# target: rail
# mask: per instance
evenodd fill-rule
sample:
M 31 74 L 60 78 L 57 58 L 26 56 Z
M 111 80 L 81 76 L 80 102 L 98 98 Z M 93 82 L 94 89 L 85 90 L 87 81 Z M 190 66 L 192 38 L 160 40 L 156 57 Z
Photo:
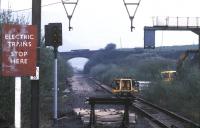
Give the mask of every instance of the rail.
M 190 126 L 193 128 L 197 128 L 195 127 L 199 128 L 200 126 L 200 125 L 184 117 L 179 115 L 164 108 L 162 108 L 156 105 L 144 100 L 144 99 L 138 97 L 137 100 L 139 100 L 139 101 L 149 105 L 150 106 L 151 106 L 159 110 L 164 112 L 165 113 L 166 113 L 171 116 L 175 118 L 180 121 L 190 124 Z
M 192 121 L 186 118 L 168 110 L 160 107 L 145 100 L 139 97 L 136 97 L 136 100 L 132 103 L 132 107 L 139 113 L 143 115 L 149 119 L 160 127 L 165 128 L 200 128 L 200 125 L 195 122 Z M 106 85 L 103 84 L 96 80 L 92 78 L 95 83 L 105 90 L 110 93 L 112 93 L 111 88 Z

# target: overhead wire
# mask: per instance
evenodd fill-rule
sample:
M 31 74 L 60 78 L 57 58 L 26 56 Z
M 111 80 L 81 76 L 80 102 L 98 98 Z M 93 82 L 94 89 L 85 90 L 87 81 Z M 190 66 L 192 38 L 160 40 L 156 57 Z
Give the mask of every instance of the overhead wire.
M 40 6 L 42 7 L 45 7 L 57 4 L 61 3 L 63 2 L 54 2 L 56 3 L 51 3 L 44 5 Z M 10 12 L 18 12 L 30 10 L 33 8 L 28 8 L 26 9 L 16 10 Z

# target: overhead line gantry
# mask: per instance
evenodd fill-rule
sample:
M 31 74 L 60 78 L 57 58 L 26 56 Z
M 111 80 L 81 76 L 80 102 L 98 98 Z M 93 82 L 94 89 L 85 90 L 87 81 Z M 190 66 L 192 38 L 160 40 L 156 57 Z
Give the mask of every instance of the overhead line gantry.
M 157 30 L 164 30 L 181 31 L 191 31 L 198 35 L 199 37 L 199 44 L 200 42 L 200 17 L 154 17 L 153 20 L 153 26 L 145 26 L 144 29 L 145 34 L 147 34 L 149 30 L 150 31 L 155 32 Z M 144 35 L 147 36 L 149 35 Z M 200 46 L 199 47 L 200 49 Z
M 200 17 L 154 17 L 153 20 L 153 26 L 145 26 L 144 29 L 144 48 L 155 48 L 155 31 L 158 30 L 163 30 L 180 31 L 189 31 L 193 32 L 198 35 L 199 48 L 198 51 L 200 51 Z M 199 56 L 199 65 L 200 63 L 200 54 Z

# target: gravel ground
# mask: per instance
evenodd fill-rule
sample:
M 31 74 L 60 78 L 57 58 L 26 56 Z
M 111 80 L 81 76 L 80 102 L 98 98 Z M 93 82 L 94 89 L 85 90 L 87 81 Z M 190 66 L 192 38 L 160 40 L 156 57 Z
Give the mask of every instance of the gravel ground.
M 80 74 L 77 74 L 70 78 L 68 80 L 70 84 L 70 85 L 66 90 L 65 94 L 67 94 L 63 97 L 63 101 L 64 99 L 66 103 L 65 102 L 64 108 L 66 108 L 67 109 L 65 114 L 59 116 L 62 118 L 59 118 L 57 128 L 82 128 L 84 127 L 83 123 L 80 118 L 73 110 L 73 109 L 78 108 L 86 109 L 90 109 L 90 105 L 86 104 L 85 101 L 87 97 L 110 97 L 111 95 L 112 94 L 108 94 L 106 91 L 102 91 L 102 88 L 98 86 L 92 81 L 86 78 L 84 78 L 84 76 Z M 135 127 L 136 128 L 152 128 L 143 117 L 139 116 L 138 115 L 137 123 Z M 100 105 L 94 108 L 99 108 L 104 109 L 108 108 L 123 109 L 123 107 L 121 106 L 109 105 L 109 106 Z
M 77 74 L 70 78 L 68 80 L 70 84 L 70 85 L 66 90 L 66 95 L 64 96 L 64 100 L 66 100 L 66 102 L 64 106 L 67 110 L 67 113 L 59 116 L 62 118 L 59 118 L 58 123 L 58 128 L 82 128 L 83 126 L 83 124 L 80 118 L 74 113 L 73 109 L 78 108 L 86 109 L 90 109 L 90 105 L 86 104 L 85 102 L 86 98 L 94 96 L 112 96 L 106 92 L 107 91 L 103 92 L 101 88 L 97 86 L 91 81 L 83 77 L 85 76 L 81 75 L 77 75 Z

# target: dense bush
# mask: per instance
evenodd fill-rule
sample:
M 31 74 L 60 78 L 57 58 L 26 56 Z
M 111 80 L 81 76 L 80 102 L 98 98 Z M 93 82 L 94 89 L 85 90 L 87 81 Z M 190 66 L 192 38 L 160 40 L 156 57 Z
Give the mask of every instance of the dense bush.
M 153 81 L 161 79 L 161 74 L 160 76 L 161 71 L 166 70 L 173 70 L 174 68 L 175 62 L 173 60 L 161 58 L 162 57 L 149 57 L 151 58 L 147 58 L 139 61 L 137 67 L 136 66 L 137 70 L 137 74 L 136 72 L 137 79 L 148 81 Z
M 0 119 L 3 120 L 10 122 L 8 123 L 13 123 L 14 119 L 13 120 L 14 114 L 14 78 L 10 77 L 4 78 L 0 76 L 0 84 L 1 82 L 0 87 Z
M 124 69 L 123 69 L 118 66 L 114 64 L 109 64 L 107 65 L 103 64 L 99 64 L 95 66 L 91 69 L 90 74 L 90 75 L 95 76 L 95 78 L 107 84 L 110 84 L 114 78 L 127 77 L 128 77 L 131 75 L 127 73 L 129 72 L 125 72 Z
M 150 81 L 151 80 L 160 79 L 160 73 L 162 70 L 173 69 L 175 64 L 175 61 L 170 59 L 166 59 L 158 56 L 158 55 L 150 53 L 138 54 L 126 54 L 115 50 L 112 50 L 108 51 L 101 51 L 92 57 L 88 63 L 86 64 L 85 69 L 86 73 L 90 73 L 93 77 L 94 76 L 102 82 L 110 84 L 111 80 L 117 77 L 129 77 L 134 78 L 140 80 L 146 80 Z

